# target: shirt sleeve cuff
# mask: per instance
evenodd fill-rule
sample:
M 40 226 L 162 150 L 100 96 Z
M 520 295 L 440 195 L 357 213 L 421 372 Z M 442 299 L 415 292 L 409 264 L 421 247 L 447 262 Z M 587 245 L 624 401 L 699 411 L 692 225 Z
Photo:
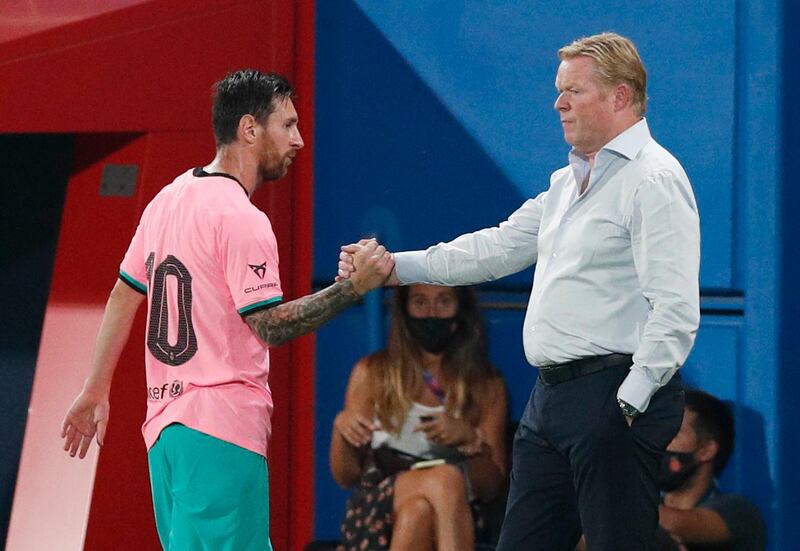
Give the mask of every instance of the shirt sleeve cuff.
M 282 302 L 282 296 L 277 296 L 271 298 L 248 305 L 238 309 L 238 313 L 243 316 L 265 309 L 267 309 L 276 306 Z
M 120 269 L 119 275 L 119 279 L 133 289 L 138 292 L 142 294 L 147 295 L 147 287 L 143 284 L 125 272 Z
M 427 271 L 426 251 L 422 250 L 418 251 L 413 251 L 394 253 L 396 275 L 402 284 L 421 283 L 425 282 L 429 279 Z
M 645 412 L 649 405 L 651 398 L 660 387 L 660 385 L 651 381 L 649 377 L 643 372 L 642 368 L 634 365 L 625 379 L 618 389 L 617 398 L 636 408 L 641 413 Z

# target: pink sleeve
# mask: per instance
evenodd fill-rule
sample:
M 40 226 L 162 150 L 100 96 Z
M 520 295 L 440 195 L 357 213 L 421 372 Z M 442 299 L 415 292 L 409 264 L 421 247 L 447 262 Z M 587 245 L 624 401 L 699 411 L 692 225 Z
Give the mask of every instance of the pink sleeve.
M 234 216 L 227 216 L 222 220 L 220 249 L 223 272 L 237 311 L 243 315 L 277 303 L 283 299 L 279 276 L 277 243 L 269 220 L 265 214 L 254 207 L 246 213 L 239 212 Z
M 120 266 L 119 278 L 135 290 L 147 295 L 147 262 L 144 239 L 144 215 L 143 215 L 126 253 Z

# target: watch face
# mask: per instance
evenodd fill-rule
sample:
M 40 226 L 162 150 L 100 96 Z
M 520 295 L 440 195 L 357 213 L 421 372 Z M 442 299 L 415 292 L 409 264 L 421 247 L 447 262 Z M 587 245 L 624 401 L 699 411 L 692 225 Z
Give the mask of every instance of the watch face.
M 624 415 L 631 417 L 635 416 L 640 412 L 636 408 L 627 403 L 620 399 L 619 398 L 618 402 L 621 409 Z

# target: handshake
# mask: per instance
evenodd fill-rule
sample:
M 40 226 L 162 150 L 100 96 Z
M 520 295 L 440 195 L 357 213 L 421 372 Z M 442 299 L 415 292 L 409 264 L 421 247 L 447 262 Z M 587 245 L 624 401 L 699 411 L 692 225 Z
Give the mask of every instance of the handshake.
M 399 284 L 394 268 L 395 264 L 392 253 L 388 252 L 384 246 L 379 244 L 375 239 L 363 239 L 356 243 L 342 246 L 339 258 L 337 282 L 349 280 L 358 294 L 363 295 L 380 286 L 390 286 Z

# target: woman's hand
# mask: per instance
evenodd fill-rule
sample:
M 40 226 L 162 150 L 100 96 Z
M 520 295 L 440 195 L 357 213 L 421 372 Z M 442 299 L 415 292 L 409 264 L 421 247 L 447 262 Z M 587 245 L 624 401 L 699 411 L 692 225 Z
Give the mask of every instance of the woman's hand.
M 438 444 L 453 447 L 459 446 L 471 441 L 476 438 L 476 433 L 474 427 L 463 419 L 456 419 L 444 413 L 439 413 L 431 416 L 432 420 L 422 421 L 414 428 L 414 432 L 423 432 L 429 440 Z
M 349 411 L 345 409 L 336 416 L 334 422 L 334 428 L 344 439 L 347 443 L 356 448 L 359 448 L 369 443 L 372 438 L 372 434 L 378 427 L 371 421 L 365 417 L 357 413 Z

